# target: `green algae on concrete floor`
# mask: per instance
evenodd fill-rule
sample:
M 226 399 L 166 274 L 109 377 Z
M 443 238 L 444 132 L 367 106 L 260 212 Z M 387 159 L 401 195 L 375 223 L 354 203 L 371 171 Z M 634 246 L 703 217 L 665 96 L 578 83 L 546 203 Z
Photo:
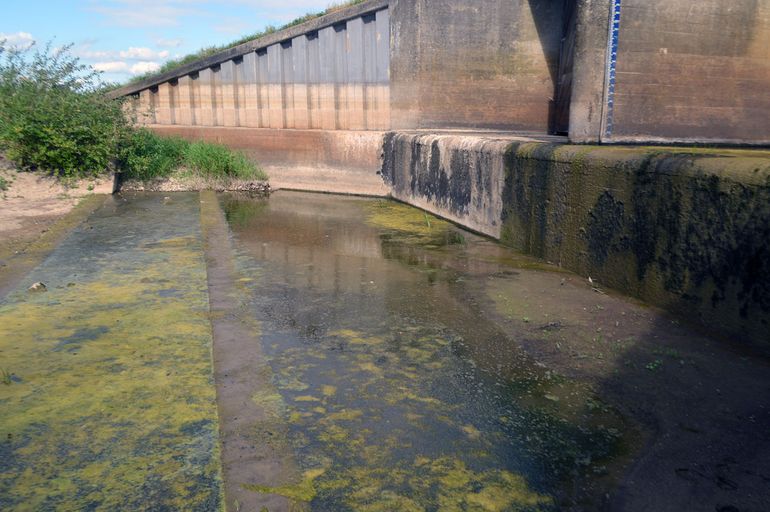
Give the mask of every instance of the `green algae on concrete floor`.
M 233 231 L 249 314 L 260 323 L 261 345 L 258 349 L 269 361 L 277 395 L 255 397 L 263 407 L 270 407 L 289 422 L 288 441 L 294 450 L 304 477 L 290 485 L 246 485 L 255 493 L 278 494 L 306 503 L 313 511 L 526 511 L 559 509 L 570 491 L 565 489 L 575 475 L 596 474 L 618 451 L 624 423 L 608 408 L 589 408 L 585 403 L 599 403 L 588 389 L 540 366 L 521 352 L 509 334 L 490 324 L 462 294 L 467 281 L 486 280 L 501 274 L 500 255 L 488 242 L 408 206 L 391 202 L 278 192 L 265 202 L 224 195 L 221 202 Z M 485 248 L 471 256 L 478 243 Z
M 174 195 L 172 199 L 150 194 L 124 198 L 114 197 L 73 232 L 28 279 L 45 282 L 48 292 L 31 294 L 22 286 L 0 303 L 0 366 L 11 375 L 10 384 L 0 385 L 0 507 L 4 510 L 221 510 L 222 502 L 217 416 L 210 355 L 212 340 L 208 317 L 206 274 L 199 227 L 197 194 Z

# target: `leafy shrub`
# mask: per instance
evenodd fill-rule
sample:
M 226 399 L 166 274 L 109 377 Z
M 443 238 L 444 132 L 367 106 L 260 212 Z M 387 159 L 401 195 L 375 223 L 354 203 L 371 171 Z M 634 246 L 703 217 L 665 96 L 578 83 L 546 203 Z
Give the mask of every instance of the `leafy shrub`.
M 229 177 L 248 180 L 259 179 L 266 179 L 265 173 L 242 153 L 233 151 L 222 145 L 203 142 L 195 142 L 189 144 L 184 153 L 183 165 L 197 174 L 218 178 Z
M 182 139 L 161 137 L 146 129 L 142 128 L 134 131 L 124 139 L 119 151 L 118 165 L 127 177 L 144 181 L 168 176 L 180 166 L 188 143 Z
M 144 181 L 168 176 L 181 167 L 186 167 L 200 176 L 217 178 L 266 179 L 265 174 L 245 156 L 220 145 L 201 142 L 190 143 L 182 139 L 161 137 L 146 129 L 133 129 L 132 120 L 126 116 L 121 101 L 108 99 L 98 79 L 99 74 L 70 55 L 70 45 L 54 51 L 49 44 L 40 50 L 20 50 L 0 43 L 0 145 L 9 159 L 22 169 L 38 169 L 53 173 L 62 178 L 76 178 L 99 174 L 114 165 L 129 177 Z
M 0 137 L 8 158 L 24 169 L 41 169 L 65 177 L 80 177 L 98 174 L 106 170 L 113 160 L 119 140 L 125 135 L 128 125 L 120 102 L 107 99 L 100 91 L 99 74 L 69 54 L 71 45 L 54 50 L 49 44 L 42 48 L 19 49 L 0 43 Z

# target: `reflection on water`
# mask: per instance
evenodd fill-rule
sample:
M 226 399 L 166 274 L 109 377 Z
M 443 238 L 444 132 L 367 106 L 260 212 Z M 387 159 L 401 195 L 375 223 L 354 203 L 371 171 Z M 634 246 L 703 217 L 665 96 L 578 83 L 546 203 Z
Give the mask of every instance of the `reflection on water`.
M 243 280 L 251 294 L 249 308 L 262 325 L 262 350 L 269 357 L 280 399 L 272 405 L 290 423 L 289 436 L 305 478 L 293 486 L 251 489 L 282 494 L 318 510 L 549 510 L 584 498 L 585 481 L 598 482 L 623 444 L 621 419 L 593 395 L 590 389 L 532 360 L 521 350 L 517 332 L 490 320 L 488 295 L 500 281 L 552 284 L 560 276 L 493 244 L 413 208 L 387 201 L 280 192 L 265 201 L 223 195 L 220 200 L 235 238 Z M 559 328 L 557 323 L 545 323 L 542 332 Z M 255 396 L 263 402 L 274 398 Z

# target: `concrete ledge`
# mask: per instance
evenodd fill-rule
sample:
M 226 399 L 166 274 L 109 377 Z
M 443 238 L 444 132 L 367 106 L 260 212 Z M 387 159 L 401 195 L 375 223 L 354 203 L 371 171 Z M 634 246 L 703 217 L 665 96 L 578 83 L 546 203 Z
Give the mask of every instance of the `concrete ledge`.
M 505 156 L 511 140 L 489 136 L 471 136 L 464 134 L 387 133 L 384 139 L 383 164 L 382 176 L 390 188 L 393 197 L 441 216 L 483 234 L 500 239 Z
M 713 330 L 764 345 L 770 344 L 770 151 L 576 146 L 537 142 L 513 142 L 480 136 L 447 136 L 392 133 L 385 136 L 383 177 L 392 189 L 393 196 L 498 239 L 516 249 L 548 260 L 612 288 L 681 314 Z

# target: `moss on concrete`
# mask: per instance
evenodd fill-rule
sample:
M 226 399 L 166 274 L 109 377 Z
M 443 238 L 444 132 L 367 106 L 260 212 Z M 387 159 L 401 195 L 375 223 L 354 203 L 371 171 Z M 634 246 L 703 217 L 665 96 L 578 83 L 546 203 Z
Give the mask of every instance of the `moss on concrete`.
M 78 228 L 30 278 L 46 282 L 48 292 L 29 295 L 21 288 L 0 305 L 0 364 L 13 375 L 12 385 L 0 386 L 2 452 L 0 459 L 0 508 L 39 510 L 114 510 L 119 509 L 220 510 L 222 502 L 217 435 L 217 419 L 210 354 L 211 336 L 207 314 L 206 273 L 197 225 L 182 227 L 181 218 L 189 225 L 190 213 L 197 213 L 189 201 L 167 209 L 159 196 L 121 213 L 120 220 L 110 212 L 124 206 L 113 202 L 88 219 L 89 226 Z
M 767 334 L 770 316 L 770 152 L 758 150 L 720 150 L 709 148 L 610 147 L 527 144 L 510 148 L 506 161 L 502 240 L 513 247 L 560 264 L 618 290 L 668 308 L 736 336 L 764 344 L 770 341 Z

